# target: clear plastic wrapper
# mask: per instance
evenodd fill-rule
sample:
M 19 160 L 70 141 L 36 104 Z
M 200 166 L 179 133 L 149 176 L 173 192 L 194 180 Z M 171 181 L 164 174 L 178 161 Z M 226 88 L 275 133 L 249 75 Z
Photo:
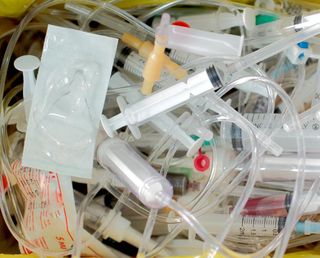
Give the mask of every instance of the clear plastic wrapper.
M 107 90 L 106 86 L 111 72 L 111 61 L 114 57 L 117 41 L 113 39 L 57 27 L 49 26 L 46 37 L 45 46 L 41 60 L 41 65 L 33 98 L 23 157 L 23 165 L 48 170 L 58 171 L 67 175 L 74 175 L 85 177 L 90 177 L 95 144 L 95 140 L 97 133 L 105 95 Z M 87 45 L 92 45 L 88 49 Z M 105 49 L 105 45 L 110 46 Z

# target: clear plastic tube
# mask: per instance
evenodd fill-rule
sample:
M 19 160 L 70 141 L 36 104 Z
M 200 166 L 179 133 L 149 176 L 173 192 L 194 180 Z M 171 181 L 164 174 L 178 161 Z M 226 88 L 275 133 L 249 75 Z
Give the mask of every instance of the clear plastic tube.
M 64 19 L 60 17 L 54 17 L 53 19 L 53 16 L 44 14 L 40 14 L 39 16 L 38 14 L 36 18 L 39 22 L 64 27 L 75 29 L 79 29 L 79 26 L 76 25 L 70 21 Z
M 101 11 L 104 10 L 101 8 L 91 9 L 85 6 L 84 6 L 77 4 L 73 4 L 67 3 L 66 5 L 65 3 L 65 8 L 70 11 L 76 13 L 86 19 L 82 22 L 81 29 L 82 30 L 86 30 L 88 29 L 88 25 L 91 20 L 97 21 L 103 25 L 115 30 L 119 33 L 129 32 L 134 27 L 121 20 L 118 19 L 104 13 L 102 15 Z
M 254 79 L 252 76 L 251 80 L 264 81 L 274 88 L 279 96 L 281 97 L 288 108 L 288 113 L 292 119 L 294 124 L 294 130 L 297 131 L 297 139 L 298 151 L 297 155 L 298 161 L 297 170 L 298 170 L 294 194 L 293 193 L 292 205 L 296 205 L 289 212 L 288 217 L 284 231 L 284 235 L 281 239 L 280 247 L 276 253 L 276 255 L 283 254 L 291 232 L 294 226 L 297 219 L 297 213 L 300 211 L 296 204 L 300 201 L 297 200 L 301 197 L 303 187 L 304 177 L 304 172 L 305 148 L 303 139 L 303 135 L 301 127 L 299 123 L 299 119 L 296 111 L 291 100 L 285 92 L 279 87 L 278 87 L 276 83 L 265 78 L 258 78 Z
M 156 221 L 156 218 L 158 211 L 157 209 L 151 209 L 148 217 L 146 225 L 144 230 L 142 242 L 139 248 L 137 257 L 138 256 L 142 255 L 144 256 L 147 250 L 147 244 L 150 240 L 153 228 Z M 168 152 L 161 168 L 160 173 L 162 175 L 166 177 L 169 168 L 170 162 L 174 155 L 177 150 L 177 145 L 176 147 L 177 142 L 175 142 L 171 147 Z
M 81 29 L 84 30 L 83 29 L 87 28 L 88 23 L 91 19 L 95 20 L 96 19 L 103 24 L 110 24 L 112 27 L 112 23 L 117 28 L 121 30 L 126 30 L 121 32 L 125 32 L 129 29 L 123 26 L 123 24 L 117 25 L 112 20 L 108 22 L 108 17 L 105 17 L 99 14 L 100 11 L 104 9 L 108 9 L 110 10 L 120 17 L 124 18 L 126 20 L 130 23 L 134 25 L 140 30 L 146 32 L 146 34 L 152 37 L 154 37 L 154 30 L 150 27 L 135 18 L 128 13 L 121 9 L 109 3 L 102 3 L 102 5 L 100 1 L 100 5 L 97 5 L 97 8 L 86 17 L 86 19 L 83 24 Z M 88 10 L 84 7 L 79 6 L 75 5 L 66 5 L 66 9 L 72 10 L 78 12 L 76 13 L 88 14 Z
M 83 227 L 85 212 L 86 209 L 89 205 L 91 201 L 95 196 L 102 188 L 102 184 L 98 184 L 92 188 L 88 193 L 80 204 L 77 216 L 77 220 L 76 225 L 77 225 L 76 229 L 75 238 L 72 255 L 75 257 L 80 257 L 81 253 L 81 251 L 83 247 L 81 239 Z
M 244 173 L 240 174 L 233 182 L 224 189 L 220 195 L 221 197 L 217 197 L 212 205 L 207 206 L 205 210 L 211 209 L 216 205 L 222 200 L 224 196 L 234 189 L 244 178 L 247 174 L 243 171 Z M 192 211 L 198 211 L 193 214 L 196 216 L 198 216 L 200 206 L 201 207 L 204 199 L 205 201 L 209 193 L 215 189 L 215 185 L 217 186 L 222 184 L 220 183 L 224 181 L 224 180 L 232 171 L 233 166 L 231 166 L 231 168 L 228 173 L 224 172 L 223 175 L 214 182 L 210 189 L 210 192 L 208 192 L 202 196 L 202 201 L 198 202 L 192 209 Z M 153 255 L 155 250 L 159 251 L 159 247 L 161 248 L 172 239 L 183 229 L 183 225 L 178 225 L 178 226 L 174 228 L 172 232 L 166 237 L 163 242 L 161 242 L 159 246 L 152 252 L 147 255 Z M 223 116 L 219 116 L 221 117 L 216 117 L 214 121 L 223 121 L 227 119 L 228 120 L 229 119 Z M 244 155 L 240 155 L 239 158 L 241 161 Z M 247 201 L 245 200 L 246 196 L 242 196 L 244 199 L 243 203 Z M 236 210 L 235 212 L 240 212 L 240 210 Z M 237 162 L 236 163 L 235 161 L 234 166 L 236 166 Z M 232 221 L 235 217 L 231 219 Z M 251 185 L 252 189 L 253 185 Z M 254 170 L 251 171 L 254 172 Z M 246 125 L 245 126 L 247 129 Z
M 235 6 L 230 4 L 226 2 L 216 1 L 196 0 L 198 1 L 192 0 L 176 0 L 171 2 L 170 2 L 159 6 L 153 9 L 148 13 L 142 14 L 139 18 L 139 20 L 144 21 L 145 21 L 152 17 L 161 13 L 170 8 L 178 5 L 189 4 L 203 5 L 214 6 L 218 6 L 227 8 L 230 10 L 236 9 L 235 8 Z M 241 9 L 240 5 L 239 4 L 236 8 Z M 244 7 L 241 8 L 244 9 Z
M 171 199 L 172 200 L 165 200 L 167 203 L 168 207 L 169 207 L 181 216 L 195 231 L 210 247 L 210 250 L 211 254 L 207 256 L 209 257 L 213 257 L 216 253 L 219 250 L 221 254 L 226 255 L 228 258 L 228 253 L 230 253 L 230 251 L 223 246 L 210 235 L 207 231 L 190 212 L 185 209 L 180 205 L 178 203 Z M 164 198 L 161 196 L 159 196 L 159 198 Z
M 249 198 L 256 180 L 257 173 L 255 173 L 258 168 L 258 154 L 257 143 L 255 137 L 256 135 L 252 129 L 252 128 L 247 125 L 241 116 L 237 116 L 232 112 L 230 112 L 231 107 L 227 109 L 228 105 L 223 105 L 222 100 L 215 95 L 216 94 L 211 93 L 209 98 L 210 98 L 209 102 L 214 104 L 216 107 L 219 106 L 219 112 L 225 115 L 229 114 L 232 120 L 239 126 L 244 129 L 248 134 L 250 138 L 251 148 L 251 164 L 249 170 L 251 171 L 248 176 L 247 185 L 246 189 L 241 197 L 240 197 L 238 202 L 225 224 L 226 226 L 224 231 L 218 238 L 219 242 L 223 242 L 223 241 L 235 218 L 235 217 L 239 215 L 245 204 Z
M 224 70 L 231 74 L 237 72 L 242 71 L 247 68 L 280 52 L 288 48 L 288 46 L 297 44 L 302 41 L 304 41 L 316 35 L 320 34 L 320 24 L 316 24 L 301 30 L 301 31 L 287 35 L 287 37 L 283 38 L 264 47 L 245 56 L 238 59 L 238 61 L 232 63 L 225 66 L 223 69 Z

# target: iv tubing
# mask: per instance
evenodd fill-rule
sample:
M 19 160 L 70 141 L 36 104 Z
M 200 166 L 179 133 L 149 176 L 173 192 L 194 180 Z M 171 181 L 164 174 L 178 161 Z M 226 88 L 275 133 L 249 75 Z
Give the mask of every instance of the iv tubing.
M 1 77 L 1 79 L 2 79 L 2 78 Z M 1 83 L 1 85 L 2 85 L 2 84 Z
M 294 128 L 299 132 L 297 135 L 298 153 L 298 157 L 299 161 L 298 166 L 297 180 L 296 181 L 294 194 L 295 198 L 292 199 L 292 205 L 296 204 L 302 193 L 303 184 L 304 180 L 304 173 L 302 170 L 304 166 L 305 153 L 305 149 L 304 145 L 302 132 L 298 117 L 296 112 L 293 108 L 289 108 L 288 111 L 294 123 Z M 263 82 L 267 84 L 273 88 L 283 100 L 283 101 L 287 107 L 292 107 L 293 104 L 288 96 L 277 84 L 270 80 L 266 78 L 260 77 L 249 77 L 245 79 L 249 80 L 247 81 L 255 80 Z M 297 219 L 295 215 L 299 212 L 299 206 L 290 210 L 288 216 L 285 228 L 290 227 L 291 231 L 287 230 L 284 235 L 286 238 L 285 242 L 280 239 L 280 246 L 286 246 L 286 242 L 288 239 L 295 223 Z M 265 255 L 273 249 L 276 242 L 274 239 L 269 245 L 265 247 L 254 255 L 252 253 L 251 257 L 261 257 L 261 252 Z M 236 86 L 236 82 L 234 82 L 226 88 L 230 89 L 229 90 Z M 170 237 L 171 232 L 166 238 Z
M 77 216 L 76 223 L 77 227 L 76 228 L 74 244 L 73 251 L 73 257 L 80 257 L 82 248 L 81 235 L 82 235 L 83 225 L 84 221 L 85 211 L 91 201 L 97 193 L 101 190 L 102 186 L 101 184 L 96 184 L 88 193 L 80 204 Z
M 141 255 L 145 255 L 145 254 L 147 250 L 148 243 L 151 237 L 154 225 L 156 221 L 156 218 L 158 211 L 157 209 L 151 209 L 147 220 L 145 228 L 143 234 L 142 242 L 139 248 L 137 256 Z M 171 147 L 166 155 L 166 156 L 161 168 L 160 173 L 161 174 L 162 174 L 165 178 L 168 171 L 170 164 L 170 162 L 174 155 L 177 150 L 177 141 L 175 141 L 175 142 Z

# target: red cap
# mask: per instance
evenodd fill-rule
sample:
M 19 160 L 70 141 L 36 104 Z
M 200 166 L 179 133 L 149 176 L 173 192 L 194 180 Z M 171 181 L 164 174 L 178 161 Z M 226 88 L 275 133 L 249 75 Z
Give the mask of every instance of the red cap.
M 172 25 L 184 27 L 190 28 L 190 25 L 183 21 L 179 20 L 178 20 L 174 22 L 173 21 Z
M 7 191 L 8 187 L 9 184 L 7 179 L 6 176 L 2 175 L 2 182 L 4 190 Z
M 195 169 L 199 171 L 199 172 L 203 172 L 207 170 L 210 166 L 210 158 L 209 160 L 208 156 L 202 154 L 201 149 L 199 150 L 199 154 L 194 160 L 194 165 Z

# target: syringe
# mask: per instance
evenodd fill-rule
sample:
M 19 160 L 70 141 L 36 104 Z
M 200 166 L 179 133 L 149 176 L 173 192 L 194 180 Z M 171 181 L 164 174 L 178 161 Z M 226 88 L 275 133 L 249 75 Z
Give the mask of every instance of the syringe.
M 127 105 L 126 101 L 120 100 L 118 102 L 121 113 L 109 119 L 105 116 L 102 116 L 101 120 L 103 127 L 109 136 L 112 137 L 115 131 L 121 127 L 128 126 L 132 133 L 138 136 L 140 135 L 139 131 L 136 127 L 142 124 L 148 122 L 151 118 L 171 110 L 186 103 L 191 99 L 201 95 L 209 91 L 220 88 L 222 85 L 220 78 L 214 67 L 211 67 L 206 70 L 190 77 L 184 82 L 180 82 L 168 88 L 159 91 L 133 104 Z
M 272 153 L 276 156 L 282 155 L 281 154 L 283 150 L 281 146 L 274 142 L 271 138 L 267 136 L 260 130 L 247 120 L 244 118 L 236 111 L 225 102 L 218 97 L 215 93 L 216 92 L 210 92 L 212 93 L 206 95 L 201 103 L 201 100 L 200 102 L 191 104 L 191 106 L 195 104 L 196 105 L 200 105 L 205 102 L 205 110 L 211 110 L 218 113 L 229 116 L 231 118 L 235 121 L 239 119 L 246 123 L 247 125 L 254 134 L 257 140 L 264 148 Z
M 300 114 L 299 116 L 303 131 L 306 148 L 306 152 L 311 153 L 320 153 L 320 137 L 318 132 L 320 128 L 320 121 L 317 119 L 315 114 L 318 114 L 320 109 L 319 103 L 308 110 Z M 277 143 L 283 148 L 285 152 L 297 152 L 296 133 L 290 130 L 291 126 L 284 124 L 287 130 L 282 129 L 278 130 L 273 134 L 272 139 Z M 283 115 L 279 114 L 261 114 L 247 113 L 243 116 L 257 128 L 262 129 L 264 121 L 269 121 L 271 115 L 271 121 L 273 121 L 269 129 L 272 130 L 278 125 L 283 124 L 282 119 Z M 235 125 L 227 124 L 226 127 L 226 133 L 231 136 L 226 139 L 234 149 L 241 150 L 247 146 L 248 146 L 248 139 L 241 129 Z
M 296 180 L 298 168 L 299 161 L 296 154 L 289 154 L 287 155 L 283 155 L 280 157 L 274 157 L 266 155 L 261 157 L 260 160 L 259 181 L 292 181 Z M 320 165 L 319 154 L 308 154 L 305 160 L 304 172 L 305 174 L 305 180 L 314 180 L 319 177 Z M 242 167 L 240 166 L 237 168 L 241 171 Z
M 288 212 L 290 208 L 292 197 L 292 193 L 288 193 L 286 194 L 275 195 L 256 198 L 252 198 L 248 200 L 241 214 L 243 215 L 258 216 L 272 216 L 283 217 L 287 216 Z M 316 194 L 303 212 L 304 215 L 313 214 L 318 214 L 320 210 L 320 196 Z
M 237 57 L 241 56 L 243 44 L 244 36 L 237 36 L 229 34 L 224 34 L 216 33 L 200 30 L 178 26 L 168 25 L 164 28 L 164 32 L 167 37 L 167 43 L 166 47 L 203 56 L 216 56 L 221 55 L 226 56 Z
M 266 31 L 273 32 L 273 34 L 285 33 L 290 32 L 298 31 L 307 27 L 315 24 L 318 23 L 320 17 L 320 13 L 316 12 L 315 13 L 311 13 L 302 15 L 291 16 L 283 17 L 274 21 L 270 23 L 264 24 L 264 28 Z
M 251 236 L 272 237 L 277 235 L 285 227 L 286 217 L 250 216 L 239 216 L 232 225 L 228 235 L 241 236 Z M 229 216 L 228 214 L 209 214 L 199 217 L 199 222 L 212 234 L 218 234 L 224 230 L 225 226 L 223 222 L 227 220 Z M 295 227 L 294 232 L 298 234 L 302 234 L 306 235 L 313 234 L 320 234 L 320 223 L 308 221 L 303 222 L 298 222 Z M 168 227 L 170 232 L 175 227 L 169 224 Z
M 229 12 L 221 12 L 219 11 L 208 14 L 203 14 L 184 16 L 179 17 L 178 19 L 186 22 L 193 28 L 210 31 L 216 31 L 228 29 L 232 27 L 239 26 L 244 26 L 248 30 L 252 30 L 256 27 L 257 21 L 256 17 L 258 13 L 254 9 L 250 8 L 245 8 L 243 12 L 237 14 Z M 265 20 L 272 20 L 276 19 L 276 15 L 272 15 L 269 19 L 265 18 Z M 259 23 L 259 18 L 258 21 Z
M 187 149 L 187 156 L 193 156 L 199 149 L 202 145 L 205 140 L 211 140 L 213 136 L 212 132 L 206 128 L 202 126 L 194 124 L 194 120 L 188 112 L 185 112 L 178 118 L 174 115 L 170 113 L 163 113 L 155 117 L 150 119 L 150 123 L 152 127 L 161 133 L 167 134 L 176 140 L 180 141 Z M 141 93 L 132 91 L 125 94 L 126 99 L 130 104 L 135 103 L 143 98 Z M 189 128 L 192 123 L 194 127 L 190 130 L 189 130 L 191 134 L 194 134 L 198 136 L 197 140 L 192 139 L 190 135 L 186 133 L 185 127 Z M 120 95 L 117 99 L 119 103 L 126 102 Z M 133 135 L 138 138 L 139 135 L 136 135 L 133 131 Z M 138 133 L 138 128 L 135 128 L 137 131 Z

